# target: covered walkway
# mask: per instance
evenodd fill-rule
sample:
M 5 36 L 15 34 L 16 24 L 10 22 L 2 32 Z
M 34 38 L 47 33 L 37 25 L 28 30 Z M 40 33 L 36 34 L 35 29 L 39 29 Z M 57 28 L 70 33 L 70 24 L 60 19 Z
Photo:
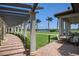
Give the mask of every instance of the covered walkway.
M 68 43 L 59 43 L 56 41 L 51 43 L 50 43 L 47 45 L 39 49 L 32 54 L 35 56 L 78 56 L 79 54 L 79 47 L 73 45 Z
M 0 56 L 11 56 L 16 55 L 17 56 L 21 56 L 25 55 L 24 52 L 25 50 L 20 38 L 17 37 L 17 36 L 10 34 L 6 34 L 5 38 L 6 39 L 2 41 L 2 45 L 0 47 Z
M 4 37 L 6 34 L 7 33 L 15 33 L 22 34 L 24 39 L 24 43 L 23 41 L 24 44 L 22 45 L 26 46 L 26 40 L 27 34 L 26 36 L 27 30 L 27 26 L 29 23 L 30 21 L 30 53 L 36 51 L 36 29 L 35 31 L 36 27 L 35 29 L 36 19 L 36 14 L 40 12 L 38 10 L 44 9 L 42 8 L 44 7 L 40 7 L 39 8 L 38 3 L 31 4 L 21 3 L 0 3 L 0 8 L 1 6 L 0 11 L 0 21 L 4 21 L 2 22 L 1 23 L 0 30 L 1 28 L 0 33 L 0 46 L 11 45 L 16 46 L 16 44 L 19 44 L 20 40 L 18 43 L 19 38 L 16 37 L 12 35 L 8 34 L 7 37 L 5 37 L 5 43 L 3 42 L 2 44 L 3 39 L 4 41 Z M 22 49 L 18 46 L 17 45 L 17 49 L 20 48 L 20 49 L 16 51 L 13 51 L 11 53 L 9 48 L 6 48 L 4 49 L 7 50 L 9 49 L 9 51 L 3 52 L 2 53 L 3 49 L 2 51 L 3 48 L 1 46 L 0 50 L 2 50 L 0 53 L 1 55 L 10 55 L 10 53 L 15 54 L 14 52 L 19 53 L 17 51 L 19 51 L 20 54 L 21 51 L 20 50 L 22 50 L 22 53 L 24 48 L 22 46 L 23 49 Z M 25 50 L 27 50 L 26 48 Z M 6 53 L 8 52 L 8 54 Z M 12 43 L 9 43 L 10 42 Z

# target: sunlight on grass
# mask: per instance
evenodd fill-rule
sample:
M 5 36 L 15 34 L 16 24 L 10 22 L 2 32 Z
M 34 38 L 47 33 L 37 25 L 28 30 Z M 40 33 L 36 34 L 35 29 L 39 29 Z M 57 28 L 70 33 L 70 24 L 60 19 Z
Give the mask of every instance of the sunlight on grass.
M 55 32 L 37 32 L 36 35 L 36 45 L 37 49 L 47 44 L 48 44 L 48 34 L 54 34 L 50 36 L 52 37 L 50 38 L 57 37 L 55 36 L 59 33 Z M 27 38 L 30 39 L 30 32 L 27 32 Z M 56 39 L 52 39 L 52 41 L 54 40 Z

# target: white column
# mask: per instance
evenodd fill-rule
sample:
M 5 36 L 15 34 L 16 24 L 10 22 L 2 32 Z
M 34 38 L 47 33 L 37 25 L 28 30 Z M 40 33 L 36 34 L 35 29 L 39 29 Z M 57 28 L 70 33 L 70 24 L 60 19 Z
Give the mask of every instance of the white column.
M 22 23 L 20 28 L 21 30 L 20 32 L 22 35 L 23 31 L 23 24 Z
M 23 31 L 22 28 L 23 30 L 22 25 L 24 24 L 21 24 L 20 27 L 20 32 L 22 35 Z
M 8 33 L 9 33 L 8 29 L 8 25 L 6 28 L 7 32 Z
M 6 28 L 6 34 L 8 32 L 7 29 L 7 25 Z
M 13 27 L 11 27 L 11 33 L 13 33 Z
M 71 24 L 69 22 L 69 35 L 71 31 Z
M 35 13 L 33 13 L 35 12 L 31 13 L 31 25 L 30 29 L 31 27 L 30 36 L 30 51 L 33 52 L 36 50 L 36 36 L 35 23 L 36 23 L 35 20 Z
M 72 24 L 68 23 L 68 36 L 70 34 L 71 30 L 71 25 Z
M 16 29 L 17 30 L 15 25 L 14 29 L 14 33 L 16 33 Z
M 5 33 L 4 30 L 4 24 L 2 24 L 2 41 L 4 38 Z
M 9 27 L 10 32 L 11 34 L 11 27 Z
M 19 24 L 17 27 L 17 33 L 20 33 L 19 28 Z
M 8 33 L 10 33 L 10 27 L 8 27 Z
M 64 23 L 63 19 L 59 19 L 59 36 L 64 34 Z
M 24 46 L 26 51 L 26 22 L 24 22 L 23 25 L 23 29 L 24 29 L 23 33 L 24 37 Z
M 6 27 L 4 23 L 4 38 L 6 35 Z
M 8 32 L 8 26 L 7 28 L 7 34 Z
M 13 33 L 15 33 L 15 27 L 13 27 Z
M 65 22 L 65 35 L 68 36 L 70 31 L 70 24 L 67 22 Z

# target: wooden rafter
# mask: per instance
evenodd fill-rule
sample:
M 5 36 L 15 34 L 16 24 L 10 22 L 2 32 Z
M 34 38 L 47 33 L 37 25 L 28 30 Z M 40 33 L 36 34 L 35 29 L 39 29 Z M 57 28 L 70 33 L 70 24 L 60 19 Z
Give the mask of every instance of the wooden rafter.
M 31 5 L 20 3 L 0 3 L 0 5 L 12 6 L 23 8 L 27 8 L 32 9 L 34 7 Z M 37 7 L 36 10 L 44 9 L 43 8 L 43 7 Z

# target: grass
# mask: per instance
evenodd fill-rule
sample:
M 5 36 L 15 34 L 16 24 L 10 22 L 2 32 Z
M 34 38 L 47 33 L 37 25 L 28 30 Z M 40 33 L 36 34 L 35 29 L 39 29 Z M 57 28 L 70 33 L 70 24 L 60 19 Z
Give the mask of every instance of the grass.
M 36 32 L 36 47 L 37 49 L 46 45 L 47 43 L 48 45 L 48 35 L 51 34 L 50 38 L 51 37 L 52 38 L 51 41 L 54 41 L 56 36 L 58 33 L 59 32 Z M 27 38 L 25 39 L 27 39 L 26 41 L 27 45 L 26 43 L 28 50 L 30 47 L 30 32 L 28 30 L 27 34 Z M 24 41 L 24 36 L 20 34 L 16 33 L 13 35 L 17 35 L 22 41 L 23 42 L 24 42 L 23 39 Z M 54 38 L 54 39 L 53 40 L 53 38 Z
M 47 44 L 48 44 L 48 34 L 52 34 L 51 37 L 52 38 L 57 37 L 55 36 L 59 33 L 57 32 L 37 32 L 36 35 L 36 45 L 37 49 Z M 27 36 L 27 38 L 30 39 L 30 33 L 28 31 Z M 52 39 L 53 42 L 55 39 Z
M 54 39 L 58 33 L 59 32 L 54 31 L 56 32 L 36 32 L 36 45 L 37 49 L 46 45 L 47 43 L 48 45 L 48 35 L 51 34 L 50 38 L 51 37 L 52 38 L 51 41 L 52 41 L 56 40 Z M 28 45 L 30 45 L 30 43 L 28 41 L 30 41 L 30 32 L 27 32 L 27 38 L 29 39 L 27 42 Z M 79 32 L 79 30 L 71 30 L 71 32 Z

